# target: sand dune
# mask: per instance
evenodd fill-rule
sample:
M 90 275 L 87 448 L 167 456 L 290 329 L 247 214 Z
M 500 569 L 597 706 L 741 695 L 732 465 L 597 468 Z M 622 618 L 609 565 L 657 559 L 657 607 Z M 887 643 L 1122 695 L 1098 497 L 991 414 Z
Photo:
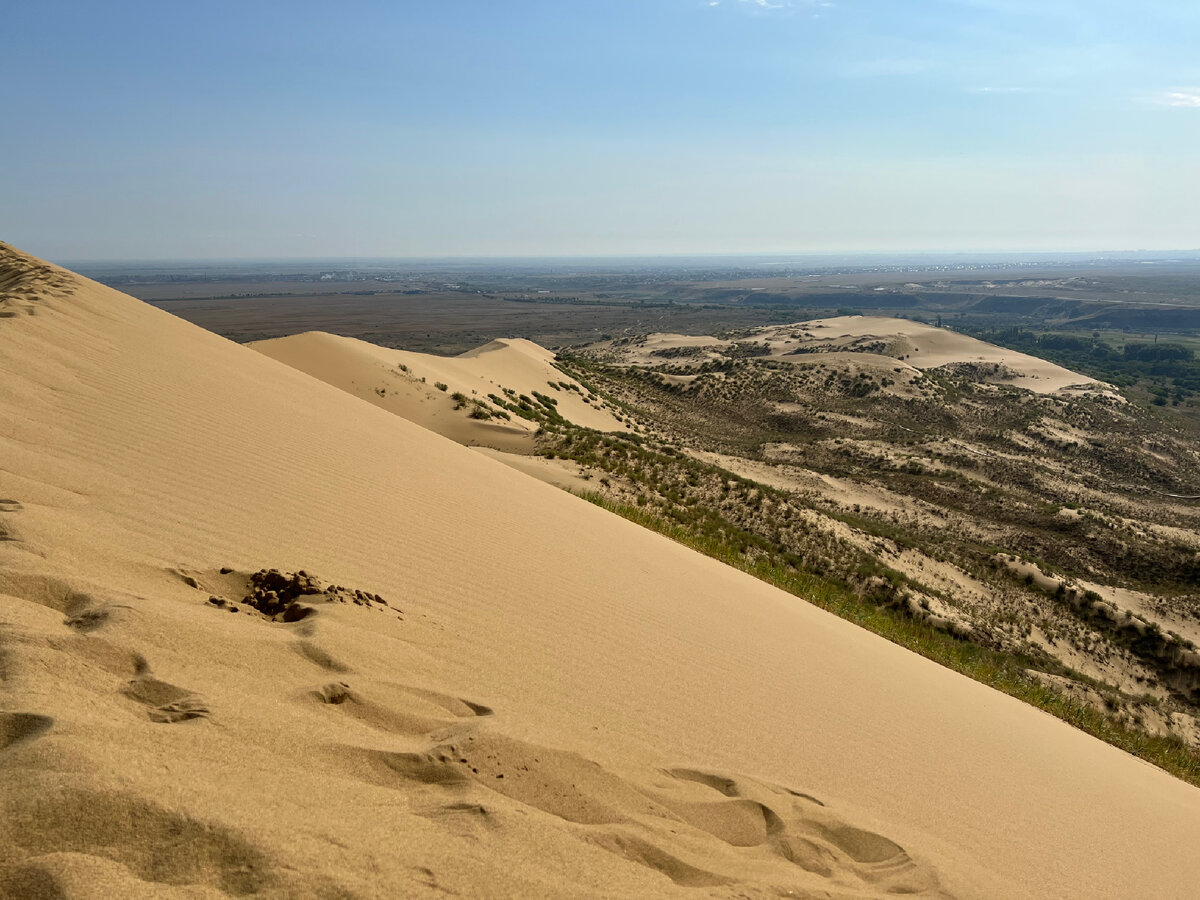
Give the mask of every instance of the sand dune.
M 991 344 L 950 330 L 895 318 L 860 316 L 846 316 L 803 323 L 816 340 L 840 347 L 865 339 L 882 339 L 888 341 L 886 355 L 904 359 L 917 369 L 926 370 L 949 366 L 972 365 L 982 367 L 996 367 L 995 373 L 981 376 L 986 380 L 1007 383 L 1039 393 L 1050 393 L 1074 386 L 1097 385 L 1094 379 L 1041 359 Z
M 454 358 L 383 348 L 363 341 L 317 332 L 308 333 L 250 344 L 254 349 L 458 442 L 510 451 L 530 451 L 538 424 L 502 407 L 500 403 L 517 404 L 522 396 L 533 400 L 539 394 L 550 399 L 558 413 L 574 424 L 603 431 L 620 431 L 628 429 L 598 397 L 593 403 L 585 399 L 591 393 L 554 367 L 554 353 L 524 339 L 497 340 Z
M 237 346 L 127 297 L 0 246 L 0 499 L 0 754 L 0 897 L 398 896 L 789 896 L 1191 897 L 1200 867 L 1189 846 L 1200 833 L 1200 792 L 1019 702 L 949 672 L 791 597 L 248 348 Z M 254 576 L 265 567 L 320 576 Z
M 973 374 L 980 381 L 1011 385 L 1039 393 L 1052 393 L 1069 389 L 1103 391 L 1109 388 L 1089 377 L 1035 357 L 995 345 L 949 330 L 905 319 L 853 315 L 754 329 L 735 340 L 662 333 L 654 334 L 630 343 L 608 341 L 593 346 L 618 351 L 620 361 L 640 365 L 718 360 L 737 343 L 766 344 L 766 355 L 801 364 L 819 361 L 912 372 L 947 368 L 959 374 Z M 1110 395 L 1119 401 L 1119 395 L 1109 389 Z

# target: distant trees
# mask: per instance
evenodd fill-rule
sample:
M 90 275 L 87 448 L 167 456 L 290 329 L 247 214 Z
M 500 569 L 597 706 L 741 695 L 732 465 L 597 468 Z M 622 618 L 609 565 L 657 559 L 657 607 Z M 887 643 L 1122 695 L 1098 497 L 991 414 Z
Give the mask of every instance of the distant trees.
M 983 339 L 1050 360 L 1064 366 L 1123 387 L 1130 387 L 1142 381 L 1157 405 L 1176 404 L 1200 391 L 1200 364 L 1192 348 L 1178 343 L 1135 341 L 1127 340 L 1123 346 L 1110 344 L 1097 332 L 1086 334 L 1040 333 L 1015 327 L 997 330 L 977 331 L 976 335 Z
M 1192 361 L 1195 357 L 1194 350 L 1183 346 L 1171 344 L 1147 344 L 1130 342 L 1124 345 L 1124 357 L 1128 360 L 1133 360 L 1149 362 L 1170 361 Z

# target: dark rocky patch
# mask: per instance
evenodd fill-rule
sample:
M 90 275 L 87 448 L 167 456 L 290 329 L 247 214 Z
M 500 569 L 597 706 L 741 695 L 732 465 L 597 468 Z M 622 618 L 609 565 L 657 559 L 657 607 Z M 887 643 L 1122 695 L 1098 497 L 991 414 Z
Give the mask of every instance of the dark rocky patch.
M 350 603 L 369 608 L 388 607 L 400 613 L 378 594 L 333 584 L 325 586 L 319 578 L 303 570 L 292 573 L 272 568 L 264 569 L 245 577 L 245 594 L 239 602 L 274 620 L 287 623 L 298 622 L 315 612 L 315 608 L 300 601 L 307 599 L 311 602 L 330 602 Z M 239 607 L 224 596 L 210 595 L 207 602 L 216 608 L 239 612 Z M 220 573 L 225 576 L 237 573 L 231 568 L 222 566 Z

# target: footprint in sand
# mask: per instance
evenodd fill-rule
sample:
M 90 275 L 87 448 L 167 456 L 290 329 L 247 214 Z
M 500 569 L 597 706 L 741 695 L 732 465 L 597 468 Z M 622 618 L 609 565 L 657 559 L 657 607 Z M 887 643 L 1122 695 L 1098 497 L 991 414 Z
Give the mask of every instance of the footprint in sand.
M 58 611 L 69 617 L 77 615 L 87 609 L 101 605 L 88 593 L 78 590 L 67 580 L 47 575 L 29 575 L 6 571 L 0 571 L 0 592 Z
M 665 773 L 679 781 L 699 784 L 727 798 L 709 802 L 657 792 L 651 794 L 692 826 L 713 835 L 733 847 L 764 848 L 805 871 L 821 877 L 843 880 L 850 878 L 887 893 L 940 894 L 937 879 L 931 869 L 914 861 L 902 847 L 884 836 L 851 825 L 817 799 L 788 788 L 689 769 L 674 769 Z
M 6 541 L 15 542 L 19 542 L 21 538 L 5 523 L 0 521 L 0 542 Z M 22 504 L 15 500 L 7 499 L 0 499 L 0 513 L 9 513 L 18 511 L 24 508 Z
M 350 677 L 313 688 L 295 698 L 319 707 L 323 716 L 345 717 L 397 739 L 394 747 L 380 749 L 378 734 L 370 745 L 331 745 L 329 762 L 347 775 L 405 794 L 413 810 L 456 834 L 478 837 L 484 829 L 503 828 L 510 811 L 541 815 L 581 842 L 650 869 L 679 886 L 708 887 L 739 885 L 772 894 L 871 896 L 906 894 L 944 898 L 936 872 L 889 838 L 856 826 L 815 797 L 790 788 L 730 774 L 691 768 L 674 768 L 647 773 L 646 780 L 609 769 L 582 755 L 503 736 L 486 726 L 493 709 L 443 692 Z M 299 650 L 327 671 L 334 668 L 311 641 L 301 640 Z
M 373 685 L 368 699 L 343 681 L 326 685 L 309 696 L 378 729 L 410 738 L 424 736 L 429 742 L 424 749 L 384 750 L 344 746 L 337 748 L 339 762 L 358 778 L 408 793 L 414 809 L 455 833 L 474 834 L 481 828 L 503 827 L 503 809 L 516 807 L 553 816 L 578 840 L 655 871 L 681 887 L 707 887 L 744 884 L 747 861 L 761 867 L 755 883 L 775 894 L 844 893 L 848 896 L 880 896 L 898 893 L 944 898 L 935 872 L 885 836 L 854 826 L 816 798 L 788 788 L 721 773 L 681 768 L 662 771 L 653 783 L 639 783 L 578 754 L 507 738 L 479 726 L 437 729 L 429 704 L 461 717 L 471 711 L 488 709 L 447 695 L 393 686 L 385 699 L 381 686 Z
M 308 639 L 301 639 L 295 643 L 295 650 L 315 665 L 330 672 L 343 673 L 351 672 L 350 667 L 335 657 L 318 644 Z
M 333 682 L 309 693 L 309 697 L 323 704 L 338 707 L 341 713 L 381 731 L 408 736 L 429 735 L 437 731 L 443 731 L 468 720 L 492 715 L 492 710 L 486 706 L 430 690 L 385 683 L 373 684 L 367 695 L 354 689 L 347 682 Z
M 0 717 L 0 756 L 10 748 L 27 741 L 35 739 L 48 731 L 55 721 L 49 716 L 30 713 L 14 712 L 1 712 Z
M 86 590 L 80 590 L 64 579 L 48 575 L 28 575 L 11 572 L 0 571 L 0 592 L 58 611 L 65 616 L 64 624 L 77 631 L 87 633 L 113 621 L 118 611 L 134 609 L 130 604 L 115 602 L 102 602 Z
M 146 674 L 131 680 L 121 693 L 125 696 L 147 707 L 149 717 L 153 722 L 172 724 L 192 719 L 211 717 L 211 711 L 203 700 L 189 691 L 159 680 Z
M 97 630 L 112 621 L 115 610 L 124 610 L 133 609 L 127 604 L 106 604 L 102 605 L 87 607 L 64 620 L 65 625 L 77 631 L 85 633 Z

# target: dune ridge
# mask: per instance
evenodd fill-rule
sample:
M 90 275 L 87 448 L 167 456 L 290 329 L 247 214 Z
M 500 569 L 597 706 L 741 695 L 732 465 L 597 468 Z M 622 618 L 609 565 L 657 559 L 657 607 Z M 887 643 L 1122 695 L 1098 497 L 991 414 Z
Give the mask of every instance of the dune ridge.
M 771 588 L 245 347 L 234 345 L 134 300 L 0 245 L 0 268 L 15 314 L 0 321 L 0 518 L 11 537 L 0 544 L 0 886 L 7 897 L 202 896 L 835 896 L 1188 896 L 1200 870 L 1187 845 L 1200 831 L 1198 791 L 1039 712 L 951 673 Z M 384 599 L 369 605 L 312 599 L 313 614 L 292 622 L 209 602 L 264 566 L 318 573 L 323 582 Z
M 292 336 L 249 343 L 253 349 L 462 444 L 483 446 L 510 452 L 532 452 L 537 422 L 520 416 L 515 409 L 524 397 L 545 409 L 543 401 L 569 422 L 602 431 L 623 431 L 631 429 L 608 404 L 555 367 L 555 354 L 526 339 L 497 339 L 453 358 L 381 347 L 364 341 L 320 332 L 309 332 Z
M 919 372 L 944 370 L 971 377 L 981 382 L 1007 385 L 1046 395 L 1066 391 L 1103 393 L 1118 403 L 1122 399 L 1110 386 L 1050 362 L 986 342 L 952 330 L 912 320 L 879 316 L 849 315 L 750 329 L 733 339 L 665 333 L 599 342 L 590 346 L 587 352 L 632 365 L 660 365 L 668 361 L 688 367 L 722 359 L 727 353 L 741 350 L 799 365 L 819 363 L 849 365 L 859 369 L 889 371 L 903 376 L 901 382 Z

